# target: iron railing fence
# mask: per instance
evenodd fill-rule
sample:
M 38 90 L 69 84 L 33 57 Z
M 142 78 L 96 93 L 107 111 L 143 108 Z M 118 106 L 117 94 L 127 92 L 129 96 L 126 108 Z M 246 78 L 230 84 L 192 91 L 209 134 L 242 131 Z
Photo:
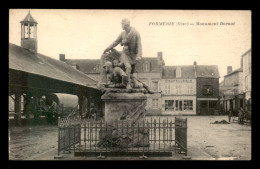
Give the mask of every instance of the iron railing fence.
M 152 118 L 139 121 L 137 124 L 127 120 L 122 120 L 109 124 L 101 120 L 77 119 L 76 118 L 72 119 L 65 119 L 59 120 L 58 154 L 62 151 L 64 152 L 73 150 L 75 156 L 141 156 L 172 156 L 172 153 L 177 144 L 182 150 L 187 150 L 187 131 L 185 136 L 185 130 L 187 130 L 187 126 L 179 124 L 187 122 L 188 121 L 181 121 L 175 118 L 178 124 L 177 129 L 175 122 L 167 118 L 162 120 L 157 118 L 153 119 Z
M 60 155 L 60 152 L 63 151 L 63 153 L 68 152 L 66 151 L 70 152 L 73 145 L 74 151 L 76 147 L 74 146 L 79 143 L 80 143 L 81 137 L 80 133 L 81 135 L 80 129 L 81 131 L 81 125 L 80 121 L 81 121 L 80 117 L 70 117 L 60 118 L 59 116 L 58 121 L 58 155 Z
M 169 119 L 163 121 L 154 119 L 155 120 L 149 119 L 151 120 L 143 120 L 139 123 L 133 124 L 127 121 L 121 121 L 108 124 L 102 121 L 84 121 L 81 126 L 81 141 L 77 148 L 75 152 L 75 156 L 90 156 L 99 154 L 103 154 L 117 156 L 130 155 L 143 155 L 144 153 L 155 156 L 159 154 L 162 155 L 171 155 L 172 150 L 174 143 L 174 122 L 167 120 Z M 113 131 L 117 131 L 119 137 L 113 137 Z M 101 135 L 107 136 L 103 142 L 104 138 Z M 146 136 L 143 134 L 146 133 Z
M 186 156 L 187 154 L 187 118 L 183 119 L 185 118 L 175 117 L 175 140 L 176 138 L 175 143 L 176 147 L 178 147 L 180 151 L 178 152 L 180 153 L 184 152 Z

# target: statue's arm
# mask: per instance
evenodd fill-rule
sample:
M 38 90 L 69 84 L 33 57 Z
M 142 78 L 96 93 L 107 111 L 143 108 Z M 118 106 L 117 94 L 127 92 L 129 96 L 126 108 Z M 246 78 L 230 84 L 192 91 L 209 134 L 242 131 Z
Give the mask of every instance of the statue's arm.
M 107 50 L 110 50 L 115 47 L 120 43 L 121 43 L 122 39 L 122 37 L 123 31 L 112 44 L 107 47 Z

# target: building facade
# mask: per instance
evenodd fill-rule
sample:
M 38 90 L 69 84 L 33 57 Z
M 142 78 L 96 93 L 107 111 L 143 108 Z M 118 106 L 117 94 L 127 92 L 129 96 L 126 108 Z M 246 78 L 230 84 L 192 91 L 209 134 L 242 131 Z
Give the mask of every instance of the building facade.
M 158 52 L 156 57 L 144 57 L 138 61 L 135 67 L 135 76 L 141 81 L 150 87 L 154 92 L 154 94 L 147 94 L 147 105 L 146 109 L 148 114 L 168 114 L 181 115 L 212 114 L 212 112 L 218 111 L 218 106 L 214 106 L 219 104 L 218 99 L 218 95 L 219 89 L 218 85 L 219 79 L 218 67 L 213 65 L 198 65 L 195 61 L 193 65 L 179 66 L 165 66 L 162 52 Z M 86 74 L 94 79 L 98 80 L 100 64 L 99 60 L 91 60 L 87 59 L 83 60 L 79 60 L 75 59 L 73 60 L 62 57 L 63 61 Z M 200 94 L 202 89 L 197 86 L 202 84 L 211 86 L 210 90 L 213 91 L 213 95 L 198 95 L 198 89 Z M 209 108 L 204 110 L 201 106 L 204 100 Z M 197 78 L 196 74 L 202 74 L 203 77 L 199 76 Z M 198 105 L 196 100 L 200 100 Z
M 224 76 L 224 80 L 223 81 L 220 85 L 220 108 L 222 113 L 227 114 L 229 110 L 238 111 L 239 108 L 242 107 L 247 110 L 251 111 L 251 49 L 248 50 L 248 51 L 244 53 L 241 57 L 241 61 L 240 68 L 236 69 L 237 70 L 232 71 L 232 67 L 230 66 L 227 67 L 227 75 Z
M 162 113 L 165 114 L 191 114 L 195 115 L 196 113 L 196 79 L 194 71 L 194 67 L 192 65 L 190 66 L 165 66 L 164 69 L 162 79 Z
M 250 49 L 242 55 L 242 60 L 243 66 L 242 64 L 243 70 L 242 80 L 244 84 L 243 86 L 243 90 L 245 99 L 245 108 L 250 111 L 251 111 L 251 89 L 252 81 L 251 83 L 252 74 L 251 59 L 252 61 L 251 54 L 251 49 Z
M 217 66 L 199 65 L 201 66 L 196 66 L 196 90 L 197 114 L 200 115 L 219 114 L 219 75 L 218 68 Z
M 224 76 L 223 84 L 220 85 L 220 96 L 221 102 L 220 100 L 221 111 L 223 114 L 227 114 L 230 109 L 233 110 L 238 110 L 239 108 L 244 106 L 243 103 L 243 80 L 242 82 L 243 76 L 243 69 L 241 68 L 239 68 L 233 71 L 231 66 L 228 66 L 227 69 L 227 75 Z M 242 66 L 242 61 L 241 64 Z

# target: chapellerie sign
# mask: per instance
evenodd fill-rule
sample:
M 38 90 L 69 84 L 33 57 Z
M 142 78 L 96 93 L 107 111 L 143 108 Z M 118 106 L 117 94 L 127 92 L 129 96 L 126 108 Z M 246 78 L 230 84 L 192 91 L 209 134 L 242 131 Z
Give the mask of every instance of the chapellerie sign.
M 165 82 L 168 83 L 192 83 L 195 82 L 191 79 L 165 79 Z

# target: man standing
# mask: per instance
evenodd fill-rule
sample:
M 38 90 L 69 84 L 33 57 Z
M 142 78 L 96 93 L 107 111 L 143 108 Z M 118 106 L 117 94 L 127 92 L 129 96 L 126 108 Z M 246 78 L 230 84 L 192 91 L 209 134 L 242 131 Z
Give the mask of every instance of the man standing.
M 244 124 L 243 119 L 244 121 L 244 111 L 242 107 L 240 107 L 238 115 L 239 124 Z
M 118 45 L 120 43 L 123 48 L 123 49 L 120 62 L 122 62 L 123 63 L 125 67 L 128 80 L 126 88 L 129 90 L 130 89 L 132 89 L 131 85 L 131 74 L 133 74 L 135 70 L 135 67 L 136 61 L 141 59 L 142 57 L 142 53 L 141 38 L 139 32 L 134 28 L 130 26 L 130 22 L 128 19 L 124 19 L 121 21 L 122 29 L 124 30 L 118 37 L 110 46 L 106 48 L 105 52 L 106 52 L 112 49 Z

